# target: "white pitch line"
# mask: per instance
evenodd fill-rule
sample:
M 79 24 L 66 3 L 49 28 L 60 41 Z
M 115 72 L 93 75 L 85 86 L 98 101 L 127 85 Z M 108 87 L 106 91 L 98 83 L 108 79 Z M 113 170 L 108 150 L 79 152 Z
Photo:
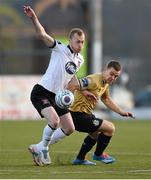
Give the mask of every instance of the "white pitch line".
M 130 170 L 127 172 L 151 172 L 151 169 L 145 169 L 137 170 L 139 169 L 135 170 Z

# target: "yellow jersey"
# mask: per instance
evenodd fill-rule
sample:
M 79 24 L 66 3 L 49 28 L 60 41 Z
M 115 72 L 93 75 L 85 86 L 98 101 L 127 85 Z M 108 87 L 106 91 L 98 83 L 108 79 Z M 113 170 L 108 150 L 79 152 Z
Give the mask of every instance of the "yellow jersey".
M 70 110 L 76 112 L 84 112 L 90 114 L 91 114 L 95 107 L 97 102 L 92 101 L 87 99 L 82 93 L 83 92 L 81 91 L 86 89 L 87 90 L 92 93 L 97 97 L 101 98 L 103 96 L 109 96 L 109 84 L 104 82 L 102 78 L 102 74 L 101 73 L 97 73 L 97 74 L 88 75 L 87 77 L 80 79 L 80 85 L 82 82 L 82 86 L 81 86 L 82 90 L 81 90 L 76 90 L 74 94 L 74 99 L 75 97 L 74 103 L 71 105 Z

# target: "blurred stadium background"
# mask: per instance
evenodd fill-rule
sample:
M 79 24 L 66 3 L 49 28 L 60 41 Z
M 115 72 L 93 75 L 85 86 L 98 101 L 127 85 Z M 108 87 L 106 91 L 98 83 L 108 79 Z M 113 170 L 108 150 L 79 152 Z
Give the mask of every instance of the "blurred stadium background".
M 150 117 L 149 109 L 151 105 L 151 73 L 150 69 L 151 65 L 151 54 L 150 50 L 151 40 L 151 25 L 150 21 L 151 17 L 151 0 L 95 0 L 91 1 L 87 0 L 36 0 L 32 1 L 22 0 L 23 1 L 15 0 L 0 0 L 0 87 L 0 119 L 16 119 L 21 118 L 25 119 L 32 118 L 37 118 L 37 114 L 29 103 L 29 95 L 32 87 L 38 80 L 45 71 L 49 61 L 50 50 L 37 38 L 33 27 L 29 19 L 23 14 L 23 5 L 31 5 L 35 10 L 42 24 L 46 29 L 48 33 L 52 34 L 54 38 L 67 42 L 67 35 L 70 29 L 74 27 L 79 27 L 84 29 L 87 35 L 87 39 L 83 53 L 86 62 L 78 74 L 79 77 L 92 73 L 101 71 L 104 64 L 111 59 L 118 59 L 123 66 L 123 73 L 117 84 L 112 87 L 112 97 L 123 107 L 129 109 L 140 107 L 138 112 L 136 108 L 133 112 L 138 113 L 138 118 L 146 117 Z M 104 109 L 101 103 L 98 108 Z

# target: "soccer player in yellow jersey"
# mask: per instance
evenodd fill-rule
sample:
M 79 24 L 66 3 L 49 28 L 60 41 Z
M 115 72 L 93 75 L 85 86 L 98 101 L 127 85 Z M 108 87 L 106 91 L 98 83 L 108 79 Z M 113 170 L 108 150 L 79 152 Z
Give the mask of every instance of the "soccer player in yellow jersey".
M 96 163 L 89 161 L 85 159 L 86 154 L 91 150 L 93 146 L 97 143 L 95 153 L 94 151 L 93 160 L 100 161 L 106 163 L 112 163 L 116 160 L 107 154 L 103 153 L 110 141 L 115 131 L 115 127 L 113 123 L 109 121 L 99 118 L 95 117 L 95 116 L 92 112 L 96 105 L 99 98 L 101 98 L 102 102 L 110 109 L 115 112 L 123 116 L 134 118 L 133 114 L 129 112 L 123 110 L 114 102 L 110 96 L 109 91 L 109 86 L 118 78 L 121 73 L 121 66 L 119 62 L 115 61 L 110 61 L 107 66 L 102 73 L 93 74 L 78 80 L 74 77 L 68 84 L 68 89 L 74 92 L 75 100 L 73 104 L 70 108 L 70 110 L 75 127 L 76 130 L 80 132 L 85 132 L 89 135 L 85 138 L 77 157 L 73 161 L 73 165 L 96 165 Z M 59 127 L 53 134 L 49 145 L 56 143 L 66 136 L 59 132 Z
M 93 160 L 104 162 L 105 164 L 112 163 L 116 160 L 107 154 L 103 153 L 110 141 L 115 131 L 115 127 L 113 123 L 103 119 L 95 117 L 95 116 L 92 112 L 96 105 L 99 98 L 101 98 L 101 100 L 108 108 L 122 116 L 127 116 L 134 118 L 133 114 L 125 111 L 120 108 L 111 98 L 109 92 L 109 87 L 119 76 L 121 72 L 121 66 L 119 62 L 115 61 L 110 61 L 105 69 L 102 73 L 93 74 L 79 80 L 80 90 L 75 90 L 75 99 L 74 103 L 71 107 L 70 110 L 74 123 L 76 130 L 80 132 L 85 132 L 89 135 L 85 138 L 77 157 L 71 162 L 75 165 L 96 165 L 96 163 L 89 161 L 85 159 L 86 154 L 91 150 L 93 146 L 97 143 L 95 151 L 93 155 Z

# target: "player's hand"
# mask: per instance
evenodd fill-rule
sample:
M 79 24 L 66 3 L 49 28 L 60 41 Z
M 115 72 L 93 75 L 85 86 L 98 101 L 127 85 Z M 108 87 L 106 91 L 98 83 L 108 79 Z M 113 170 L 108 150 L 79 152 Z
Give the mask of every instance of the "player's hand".
M 134 119 L 135 119 L 135 117 L 132 113 L 128 112 L 123 112 L 122 111 L 121 116 L 130 117 Z
M 33 9 L 29 6 L 24 6 L 24 12 L 29 18 L 33 18 L 37 16 L 36 15 Z
M 82 91 L 82 94 L 89 100 L 94 101 L 92 102 L 97 102 L 98 101 L 98 97 L 97 97 L 92 93 L 86 90 Z

